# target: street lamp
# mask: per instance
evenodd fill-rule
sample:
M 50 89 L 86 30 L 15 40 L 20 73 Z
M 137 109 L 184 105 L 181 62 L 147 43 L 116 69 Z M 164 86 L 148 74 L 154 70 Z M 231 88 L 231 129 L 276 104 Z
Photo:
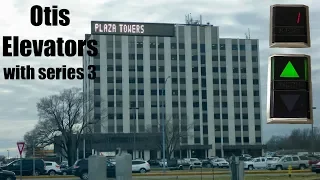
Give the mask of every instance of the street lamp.
M 133 150 L 133 159 L 136 159 L 136 151 L 135 153 L 136 147 L 136 130 L 137 132 L 136 123 L 136 118 L 137 120 L 136 115 L 137 114 L 136 111 L 137 109 L 138 111 L 139 107 L 131 107 L 128 109 L 133 110 L 135 110 L 134 123 L 134 135 Z M 130 116 L 131 118 L 131 115 Z
M 161 95 L 163 96 L 162 107 L 162 113 L 163 111 L 162 120 L 162 144 L 163 150 L 162 148 L 163 158 L 163 171 L 164 173 L 166 168 L 165 165 L 165 148 L 166 150 L 165 143 L 165 87 L 168 79 L 172 77 L 170 76 L 168 76 L 165 80 L 162 90 L 162 91 Z

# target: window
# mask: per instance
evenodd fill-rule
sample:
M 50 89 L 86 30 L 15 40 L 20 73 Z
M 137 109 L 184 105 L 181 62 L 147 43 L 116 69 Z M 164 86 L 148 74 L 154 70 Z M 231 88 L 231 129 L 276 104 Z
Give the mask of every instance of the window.
M 257 79 L 253 79 L 253 83 L 254 85 L 258 85 L 259 84 L 259 80 Z
M 226 62 L 226 56 L 220 56 L 220 61 L 224 62 L 225 60 Z
M 261 126 L 259 125 L 255 125 L 255 131 L 261 131 Z
M 254 162 L 260 162 L 260 158 L 257 158 L 257 160 L 256 158 Z
M 291 162 L 292 160 L 292 158 L 290 157 L 285 157 L 284 160 L 284 162 Z
M 245 46 L 246 45 L 240 45 L 240 50 L 243 51 L 246 49 Z
M 225 49 L 225 44 L 220 44 L 220 50 L 225 50 L 226 48 Z
M 257 56 L 253 56 L 252 58 L 252 62 L 258 62 L 258 57 Z
M 299 161 L 299 158 L 294 156 L 292 158 L 293 161 Z
M 232 50 L 238 50 L 238 45 L 237 44 L 233 44 L 232 46 Z
M 246 84 L 247 80 L 246 82 L 246 79 L 241 79 L 241 84 Z
M 254 102 L 254 106 L 255 108 L 259 108 L 260 106 L 260 102 Z
M 225 119 L 223 120 L 228 119 L 228 114 L 222 114 L 222 119 Z
M 226 67 L 221 67 L 220 70 L 221 73 L 226 73 Z
M 219 79 L 213 79 L 213 84 L 219 84 Z
M 219 96 L 219 90 L 214 90 L 213 93 L 214 96 Z
M 218 72 L 219 71 L 218 67 L 212 67 L 212 72 Z
M 201 53 L 205 53 L 205 44 L 200 44 L 200 51 Z
M 218 61 L 218 56 L 212 56 L 212 61 Z
M 214 114 L 214 119 L 220 119 L 220 115 L 221 114 L 218 113 Z
M 192 44 L 191 47 L 193 49 L 197 49 L 197 44 Z
M 239 68 L 233 68 L 233 73 L 238 73 L 239 72 Z
M 223 96 L 227 96 L 227 90 L 221 90 L 221 95 Z
M 232 61 L 234 62 L 238 62 L 238 56 L 232 56 Z
M 227 84 L 227 80 L 225 79 L 221 79 L 221 84 Z
M 254 73 L 258 73 L 258 68 L 253 68 L 252 71 Z
M 212 50 L 217 50 L 217 44 L 212 44 Z
M 249 141 L 249 137 L 243 137 L 243 141 L 244 143 L 248 143 Z
M 234 90 L 234 96 L 239 96 L 240 95 L 239 90 Z
M 256 45 L 252 45 L 251 47 L 252 51 L 257 51 L 258 50 L 258 46 Z
M 240 56 L 240 62 L 246 62 L 246 60 L 245 56 Z

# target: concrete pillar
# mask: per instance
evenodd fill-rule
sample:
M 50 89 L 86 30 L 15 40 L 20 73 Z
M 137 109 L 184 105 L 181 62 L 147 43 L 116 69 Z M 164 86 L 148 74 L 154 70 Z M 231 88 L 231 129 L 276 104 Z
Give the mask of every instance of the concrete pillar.
M 162 151 L 157 151 L 157 157 L 158 159 L 162 159 L 161 152 Z
M 179 158 L 182 159 L 182 152 L 183 151 L 179 150 Z
M 146 161 L 150 160 L 150 150 L 144 150 L 144 160 Z
M 212 156 L 216 156 L 216 154 L 215 149 L 209 149 L 208 151 L 208 155 L 209 157 Z

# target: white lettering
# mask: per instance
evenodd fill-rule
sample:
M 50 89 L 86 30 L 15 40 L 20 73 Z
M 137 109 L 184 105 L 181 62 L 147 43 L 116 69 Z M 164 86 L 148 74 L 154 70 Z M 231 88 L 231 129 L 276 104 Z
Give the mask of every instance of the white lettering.
M 116 25 L 114 24 L 112 24 L 112 30 L 113 32 L 117 32 L 116 27 Z
M 136 33 L 140 33 L 140 26 L 138 24 L 136 27 Z
M 123 28 L 122 30 L 123 24 L 119 24 L 121 34 L 123 32 Z
M 100 24 L 95 24 L 95 32 L 99 31 L 100 27 Z
M 128 28 L 127 25 L 124 25 L 124 33 L 127 33 L 128 32 Z
M 107 29 L 108 31 L 107 27 L 108 29 L 108 24 L 104 24 L 104 27 L 102 32 L 108 32 Z
M 141 25 L 140 29 L 141 27 L 141 34 L 144 34 L 144 25 Z
M 132 33 L 136 33 L 136 26 L 139 26 L 137 25 L 132 25 Z

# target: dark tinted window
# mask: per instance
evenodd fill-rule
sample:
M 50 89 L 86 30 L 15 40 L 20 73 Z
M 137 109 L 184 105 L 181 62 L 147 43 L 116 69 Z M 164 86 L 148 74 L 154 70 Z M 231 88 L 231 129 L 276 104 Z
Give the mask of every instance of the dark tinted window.
M 310 160 L 308 158 L 304 156 L 300 156 L 300 158 L 299 156 L 300 160 Z
M 142 161 L 132 161 L 132 164 L 135 165 L 140 164 L 144 164 L 146 162 Z

